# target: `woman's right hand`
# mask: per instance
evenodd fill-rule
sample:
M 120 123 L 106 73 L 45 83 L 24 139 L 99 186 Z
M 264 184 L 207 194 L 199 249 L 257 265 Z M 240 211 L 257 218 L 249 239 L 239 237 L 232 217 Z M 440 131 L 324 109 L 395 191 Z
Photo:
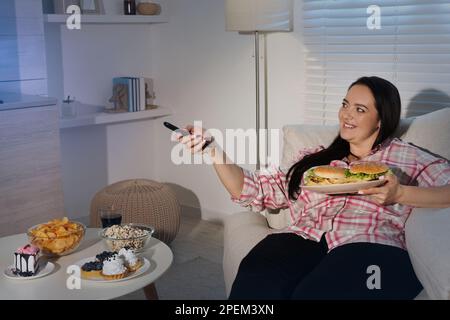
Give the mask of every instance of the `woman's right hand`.
M 172 139 L 181 143 L 185 145 L 186 149 L 190 151 L 192 154 L 199 153 L 203 153 L 203 147 L 212 137 L 207 134 L 207 130 L 201 127 L 195 127 L 191 125 L 186 125 L 181 131 L 189 133 L 189 134 L 184 136 L 179 132 L 175 132 Z
M 202 154 L 207 152 L 213 161 L 214 167 L 222 183 L 232 196 L 239 198 L 240 195 L 243 189 L 244 181 L 244 174 L 241 168 L 232 162 L 221 149 L 220 146 L 215 144 L 215 139 L 207 130 L 200 127 L 195 127 L 192 125 L 188 125 L 179 131 L 190 134 L 185 136 L 178 132 L 174 132 L 172 136 L 172 141 L 177 141 L 185 145 L 186 148 L 193 154 L 198 153 Z M 213 141 L 210 145 L 203 150 L 203 147 L 208 141 Z

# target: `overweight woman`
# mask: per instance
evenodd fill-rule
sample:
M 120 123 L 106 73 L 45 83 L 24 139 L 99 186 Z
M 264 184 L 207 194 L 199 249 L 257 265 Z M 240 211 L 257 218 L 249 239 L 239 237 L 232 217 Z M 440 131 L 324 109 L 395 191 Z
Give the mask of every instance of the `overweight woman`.
M 400 122 L 401 104 L 398 89 L 389 81 L 376 77 L 363 77 L 351 84 L 339 110 L 339 133 L 330 146 L 299 150 L 297 157 L 287 173 L 280 168 L 268 172 L 250 171 L 233 164 L 222 150 L 216 147 L 207 148 L 219 178 L 235 202 L 243 206 L 250 206 L 259 212 L 265 209 L 289 208 L 293 224 L 281 231 L 273 232 L 255 246 L 242 261 L 230 294 L 230 299 L 413 299 L 423 289 L 415 275 L 405 244 L 405 223 L 413 207 L 450 208 L 450 165 L 446 159 L 436 157 L 416 147 L 393 136 Z M 385 182 L 382 186 L 361 191 L 357 194 L 348 195 L 325 195 L 301 189 L 303 173 L 313 166 L 324 165 L 347 167 L 353 162 L 362 160 L 382 162 L 390 167 L 393 173 L 384 177 Z M 206 140 L 196 135 L 198 128 L 186 126 L 191 135 L 177 138 L 193 153 L 201 152 Z M 378 279 L 369 279 L 373 273 Z

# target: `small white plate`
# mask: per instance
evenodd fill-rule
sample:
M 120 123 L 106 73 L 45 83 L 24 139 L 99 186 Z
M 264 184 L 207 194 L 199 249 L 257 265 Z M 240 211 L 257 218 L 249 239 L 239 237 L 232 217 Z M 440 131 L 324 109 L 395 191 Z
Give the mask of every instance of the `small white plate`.
M 136 277 L 146 272 L 150 267 L 150 262 L 145 258 L 141 258 L 139 259 L 143 259 L 143 264 L 138 270 L 128 274 L 127 276 L 121 279 L 109 280 L 107 280 L 101 277 L 95 278 L 85 279 L 87 278 L 82 278 L 83 281 L 96 282 L 104 283 L 117 282 L 128 280 Z M 79 266 L 81 268 L 86 262 L 95 261 L 96 257 L 91 257 L 80 260 L 73 265 L 75 265 Z
M 367 181 L 352 183 L 342 184 L 324 185 L 302 186 L 301 185 L 301 189 L 324 194 L 347 194 L 356 193 L 360 190 L 366 189 L 379 186 L 383 184 L 386 180 L 376 180 L 374 181 Z
M 26 277 L 21 276 L 13 273 L 14 266 L 12 265 L 8 267 L 4 270 L 4 276 L 10 279 L 19 280 L 30 280 L 40 278 L 45 276 L 49 274 L 54 270 L 55 266 L 52 262 L 46 261 L 41 262 L 40 260 L 39 265 L 40 263 L 38 272 L 34 276 Z

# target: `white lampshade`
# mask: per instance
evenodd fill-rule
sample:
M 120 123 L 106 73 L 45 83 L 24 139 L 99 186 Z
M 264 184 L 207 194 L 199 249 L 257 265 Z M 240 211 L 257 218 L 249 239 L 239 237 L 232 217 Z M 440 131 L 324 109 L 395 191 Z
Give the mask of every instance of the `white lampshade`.
M 293 27 L 293 0 L 225 0 L 226 14 L 226 31 L 233 31 L 250 32 L 257 31 L 265 32 L 278 31 L 292 31 Z

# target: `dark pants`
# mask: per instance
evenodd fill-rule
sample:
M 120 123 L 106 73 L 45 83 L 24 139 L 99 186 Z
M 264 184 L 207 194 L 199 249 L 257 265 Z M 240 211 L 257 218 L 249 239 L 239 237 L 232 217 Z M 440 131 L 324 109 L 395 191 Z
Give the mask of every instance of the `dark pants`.
M 233 284 L 229 299 L 233 300 L 256 299 L 413 299 L 421 292 L 422 286 L 415 275 L 407 251 L 396 247 L 386 245 L 370 243 L 352 243 L 338 247 L 327 253 L 328 249 L 324 238 L 318 243 L 301 237 L 291 233 L 269 235 L 255 246 L 241 262 L 237 276 Z

